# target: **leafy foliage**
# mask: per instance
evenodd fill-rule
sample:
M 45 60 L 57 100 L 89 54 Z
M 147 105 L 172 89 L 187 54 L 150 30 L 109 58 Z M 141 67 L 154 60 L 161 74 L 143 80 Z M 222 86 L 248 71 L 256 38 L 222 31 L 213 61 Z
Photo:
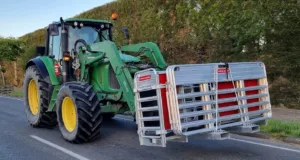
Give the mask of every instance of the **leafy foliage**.
M 29 60 L 35 57 L 36 57 L 36 47 L 34 46 L 28 46 L 25 50 L 23 54 L 21 54 L 19 59 L 20 61 L 19 67 L 20 66 L 23 68 L 25 68 L 28 61 Z
M 0 71 L 2 79 L 2 85 L 5 85 L 5 79 L 4 74 L 6 71 L 6 67 L 5 69 L 2 65 L 2 63 L 4 60 L 9 61 L 15 61 L 18 56 L 23 52 L 22 41 L 12 38 L 1 38 L 0 36 Z
M 23 52 L 22 47 L 22 42 L 19 40 L 12 38 L 0 38 L 0 62 L 4 60 L 12 61 L 17 59 L 16 58 L 20 55 L 21 52 Z
M 299 42 L 300 32 L 300 5 L 298 0 L 266 0 L 262 1 L 248 0 L 229 0 L 223 1 L 201 0 L 119 0 L 97 7 L 76 16 L 78 18 L 88 18 L 109 20 L 112 13 L 117 12 L 119 19 L 113 22 L 114 26 L 114 41 L 119 45 L 149 41 L 158 43 L 166 59 L 169 64 L 187 63 L 237 61 L 262 61 L 266 64 L 271 93 L 272 103 L 276 105 L 282 104 L 288 107 L 300 108 L 299 104 L 300 100 L 300 89 L 298 85 L 300 82 L 300 56 L 299 52 L 300 48 Z M 25 59 L 32 57 L 32 46 L 41 45 L 45 44 L 45 28 L 25 35 L 21 39 L 25 41 L 28 49 L 22 57 Z M 131 39 L 128 41 L 123 39 L 123 34 L 121 30 L 126 25 L 129 29 Z

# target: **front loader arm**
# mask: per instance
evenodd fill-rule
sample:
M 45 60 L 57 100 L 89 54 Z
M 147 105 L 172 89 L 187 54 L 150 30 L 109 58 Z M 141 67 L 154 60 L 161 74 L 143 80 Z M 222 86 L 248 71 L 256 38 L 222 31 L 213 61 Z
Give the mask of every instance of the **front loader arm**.
M 148 42 L 144 43 L 136 44 L 124 46 L 121 47 L 121 51 L 126 52 L 136 52 L 134 53 L 140 52 L 144 53 L 153 63 L 155 66 L 161 69 L 165 69 L 167 66 L 167 64 L 164 59 L 158 46 L 154 43 L 150 42 Z
M 123 91 L 124 95 L 124 96 L 131 111 L 133 113 L 135 112 L 134 93 L 134 88 L 133 79 L 128 68 L 127 69 L 121 58 L 117 47 L 114 42 L 108 41 L 104 41 L 102 42 L 96 43 L 89 46 L 92 51 L 94 51 L 103 52 L 105 56 L 109 61 L 115 73 L 121 89 Z

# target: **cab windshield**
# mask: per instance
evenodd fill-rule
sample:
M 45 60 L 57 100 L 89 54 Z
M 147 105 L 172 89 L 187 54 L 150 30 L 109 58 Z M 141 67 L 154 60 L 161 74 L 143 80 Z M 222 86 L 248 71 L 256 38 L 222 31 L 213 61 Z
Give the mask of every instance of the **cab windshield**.
M 76 41 L 80 39 L 81 39 L 85 40 L 87 44 L 91 44 L 96 42 L 99 38 L 98 33 L 93 27 L 86 26 L 79 28 L 74 28 L 70 26 L 68 32 L 68 37 L 69 37 L 68 41 L 68 45 L 69 49 L 67 50 L 71 51 L 74 47 Z M 82 46 L 82 44 L 78 44 L 77 47 Z
M 76 46 L 74 46 L 77 40 L 82 39 L 88 44 L 90 44 L 98 42 L 105 40 L 109 40 L 109 33 L 108 29 L 102 30 L 95 28 L 97 27 L 88 26 L 84 26 L 79 28 L 77 27 L 69 26 L 68 33 L 68 50 L 71 51 Z M 76 47 L 76 51 L 80 46 L 84 45 L 82 43 L 78 43 Z

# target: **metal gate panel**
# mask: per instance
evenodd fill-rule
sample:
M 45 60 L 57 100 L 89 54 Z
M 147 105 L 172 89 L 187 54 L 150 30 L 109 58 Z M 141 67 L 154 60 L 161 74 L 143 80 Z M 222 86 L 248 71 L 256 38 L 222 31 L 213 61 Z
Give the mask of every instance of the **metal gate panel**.
M 148 69 L 136 73 L 134 80 L 135 90 L 134 88 L 135 94 L 136 118 L 138 126 L 138 132 L 140 143 L 141 145 L 166 147 L 166 132 L 164 122 L 163 109 L 163 105 L 161 93 L 161 89 L 163 85 L 160 85 L 159 76 L 158 72 L 153 69 Z
M 206 64 L 184 65 L 177 65 L 169 66 L 166 71 L 168 81 L 167 88 L 169 96 L 168 97 L 171 127 L 176 134 L 181 135 L 190 135 L 212 131 L 216 131 L 230 127 L 239 126 L 250 126 L 254 123 L 271 117 L 271 108 L 269 96 L 267 78 L 264 64 L 260 62 L 244 63 L 222 63 Z

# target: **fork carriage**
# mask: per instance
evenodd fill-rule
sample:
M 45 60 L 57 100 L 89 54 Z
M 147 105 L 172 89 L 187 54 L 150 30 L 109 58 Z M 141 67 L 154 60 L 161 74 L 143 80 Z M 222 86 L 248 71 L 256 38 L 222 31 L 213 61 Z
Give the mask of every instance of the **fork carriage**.
M 266 120 L 272 116 L 265 65 L 261 62 L 242 62 L 240 63 L 217 63 L 205 64 L 173 65 L 168 67 L 167 70 L 162 72 L 151 69 L 144 70 L 136 73 L 134 78 L 136 111 L 136 116 L 138 127 L 139 140 L 141 145 L 166 147 L 167 141 L 171 140 L 188 141 L 188 137 L 196 134 L 200 134 L 210 139 L 221 140 L 230 138 L 230 132 L 254 133 L 259 131 L 259 124 L 264 124 Z

